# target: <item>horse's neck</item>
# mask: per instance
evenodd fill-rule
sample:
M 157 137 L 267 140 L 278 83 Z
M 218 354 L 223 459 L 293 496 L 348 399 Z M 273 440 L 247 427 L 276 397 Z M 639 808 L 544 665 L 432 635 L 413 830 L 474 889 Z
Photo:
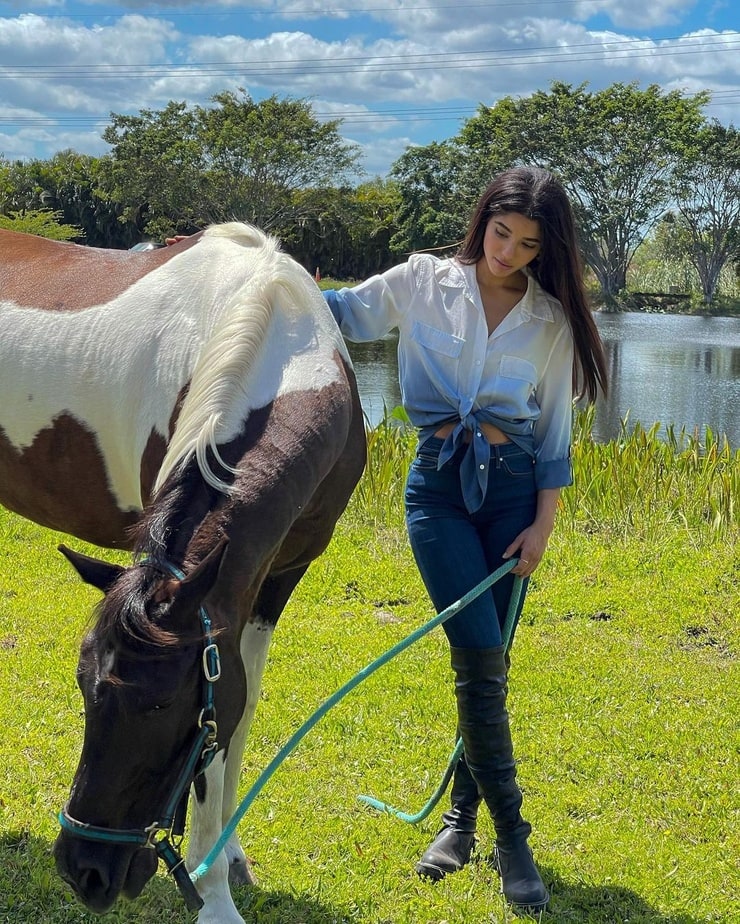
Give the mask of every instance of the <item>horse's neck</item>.
M 138 556 L 164 559 L 181 568 L 184 564 L 199 560 L 205 550 L 211 547 L 210 534 L 216 532 L 214 521 L 218 516 L 216 509 L 223 497 L 207 485 L 199 470 L 195 460 L 191 459 L 183 470 L 172 475 L 161 489 L 137 526 L 135 544 Z M 192 548 L 195 536 L 199 539 Z

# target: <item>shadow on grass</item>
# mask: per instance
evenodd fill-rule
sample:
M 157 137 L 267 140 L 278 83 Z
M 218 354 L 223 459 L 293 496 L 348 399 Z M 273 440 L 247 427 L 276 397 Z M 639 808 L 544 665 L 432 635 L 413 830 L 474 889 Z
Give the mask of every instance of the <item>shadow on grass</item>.
M 149 924 L 153 921 L 166 921 L 170 924 L 193 924 L 196 915 L 187 911 L 173 880 L 161 872 L 149 882 L 140 896 L 132 902 L 121 899 L 106 915 L 98 916 L 87 911 L 58 876 L 48 840 L 35 837 L 24 831 L 11 831 L 0 835 L 0 924 L 117 924 Z M 244 886 L 231 889 L 236 905 L 248 924 L 346 924 L 357 919 L 351 911 L 334 906 L 324 906 L 312 899 L 278 891 L 266 891 L 257 886 Z
M 119 901 L 110 912 L 101 918 L 86 911 L 57 876 L 49 842 L 22 831 L 14 831 L 0 835 L 0 923 L 7 924 L 90 924 L 101 922 L 111 924 L 149 924 L 153 921 L 166 921 L 170 924 L 192 924 L 196 916 L 188 912 L 172 879 L 162 874 L 156 876 L 134 902 Z M 552 896 L 548 909 L 536 919 L 545 924 L 702 924 L 709 918 L 700 919 L 684 913 L 664 913 L 652 907 L 636 893 L 624 887 L 612 885 L 592 886 L 565 881 L 547 867 L 540 868 Z M 244 886 L 233 889 L 235 903 L 248 924 L 349 924 L 358 920 L 356 909 L 324 905 L 309 897 L 273 890 L 264 890 L 258 886 Z M 532 920 L 526 916 L 519 916 L 518 921 Z
M 357 911 L 343 910 L 335 905 L 329 906 L 323 905 L 312 898 L 274 890 L 266 891 L 257 886 L 243 886 L 231 891 L 239 911 L 249 924 L 357 924 Z
M 706 917 L 701 919 L 685 913 L 664 913 L 649 905 L 640 895 L 629 889 L 616 885 L 591 885 L 572 883 L 562 879 L 550 869 L 540 865 L 540 871 L 551 892 L 551 899 L 547 910 L 540 917 L 541 924 L 613 924 L 624 922 L 631 924 L 699 924 L 706 921 Z

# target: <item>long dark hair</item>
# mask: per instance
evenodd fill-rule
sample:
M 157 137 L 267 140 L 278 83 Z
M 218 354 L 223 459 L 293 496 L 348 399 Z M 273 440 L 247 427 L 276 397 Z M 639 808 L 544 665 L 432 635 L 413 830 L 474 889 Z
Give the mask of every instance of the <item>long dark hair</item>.
M 483 255 L 483 240 L 487 224 L 493 214 L 517 213 L 539 223 L 542 238 L 540 252 L 528 268 L 543 289 L 561 302 L 573 336 L 575 351 L 574 376 L 574 391 L 578 397 L 587 397 L 590 402 L 595 401 L 598 390 L 607 391 L 606 362 L 602 343 L 588 303 L 583 278 L 583 271 L 572 209 L 564 187 L 552 173 L 540 168 L 526 166 L 505 170 L 491 182 L 481 196 L 471 218 L 465 238 L 456 257 L 464 264 L 476 264 Z

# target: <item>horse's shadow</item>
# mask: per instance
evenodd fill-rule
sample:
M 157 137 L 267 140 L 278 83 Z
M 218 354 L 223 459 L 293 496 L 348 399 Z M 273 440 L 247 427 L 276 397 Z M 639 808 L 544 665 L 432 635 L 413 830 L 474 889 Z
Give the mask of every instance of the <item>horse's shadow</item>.
M 142 895 L 133 902 L 121 900 L 105 915 L 99 916 L 85 910 L 57 875 L 49 841 L 32 835 L 25 831 L 11 831 L 0 834 L 0 924 L 28 924 L 40 922 L 63 921 L 68 924 L 149 924 L 153 921 L 166 921 L 170 924 L 193 924 L 196 915 L 186 910 L 182 899 L 172 879 L 165 875 L 158 875 L 148 883 Z M 242 886 L 232 889 L 236 905 L 248 924 L 257 924 L 261 921 L 299 921 L 308 924 L 348 924 L 357 920 L 356 912 L 336 906 L 323 905 L 312 898 L 274 890 L 266 891 L 257 886 Z

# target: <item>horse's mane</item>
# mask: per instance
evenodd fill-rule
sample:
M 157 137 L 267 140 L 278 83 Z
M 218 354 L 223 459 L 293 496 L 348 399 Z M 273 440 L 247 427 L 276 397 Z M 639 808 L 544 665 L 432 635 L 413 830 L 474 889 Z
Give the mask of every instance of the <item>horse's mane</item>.
M 160 649 L 179 645 L 193 638 L 181 638 L 165 629 L 148 614 L 146 605 L 151 593 L 151 584 L 156 572 L 140 566 L 125 571 L 111 587 L 96 609 L 96 634 L 100 644 L 109 639 L 117 649 L 123 643 L 130 653 L 137 653 L 142 657 L 150 657 Z M 161 579 L 161 574 L 156 576 Z
M 230 485 L 214 473 L 208 458 L 209 453 L 225 471 L 233 471 L 220 457 L 217 446 L 228 412 L 245 392 L 245 384 L 251 367 L 260 350 L 272 317 L 275 299 L 282 289 L 298 297 L 295 266 L 288 256 L 280 251 L 277 241 L 253 226 L 235 222 L 209 227 L 203 235 L 204 239 L 224 238 L 253 250 L 254 272 L 224 307 L 210 337 L 201 350 L 181 409 L 173 436 L 169 444 L 154 486 L 155 493 L 173 472 L 182 469 L 194 455 L 205 481 L 223 493 L 230 493 Z

